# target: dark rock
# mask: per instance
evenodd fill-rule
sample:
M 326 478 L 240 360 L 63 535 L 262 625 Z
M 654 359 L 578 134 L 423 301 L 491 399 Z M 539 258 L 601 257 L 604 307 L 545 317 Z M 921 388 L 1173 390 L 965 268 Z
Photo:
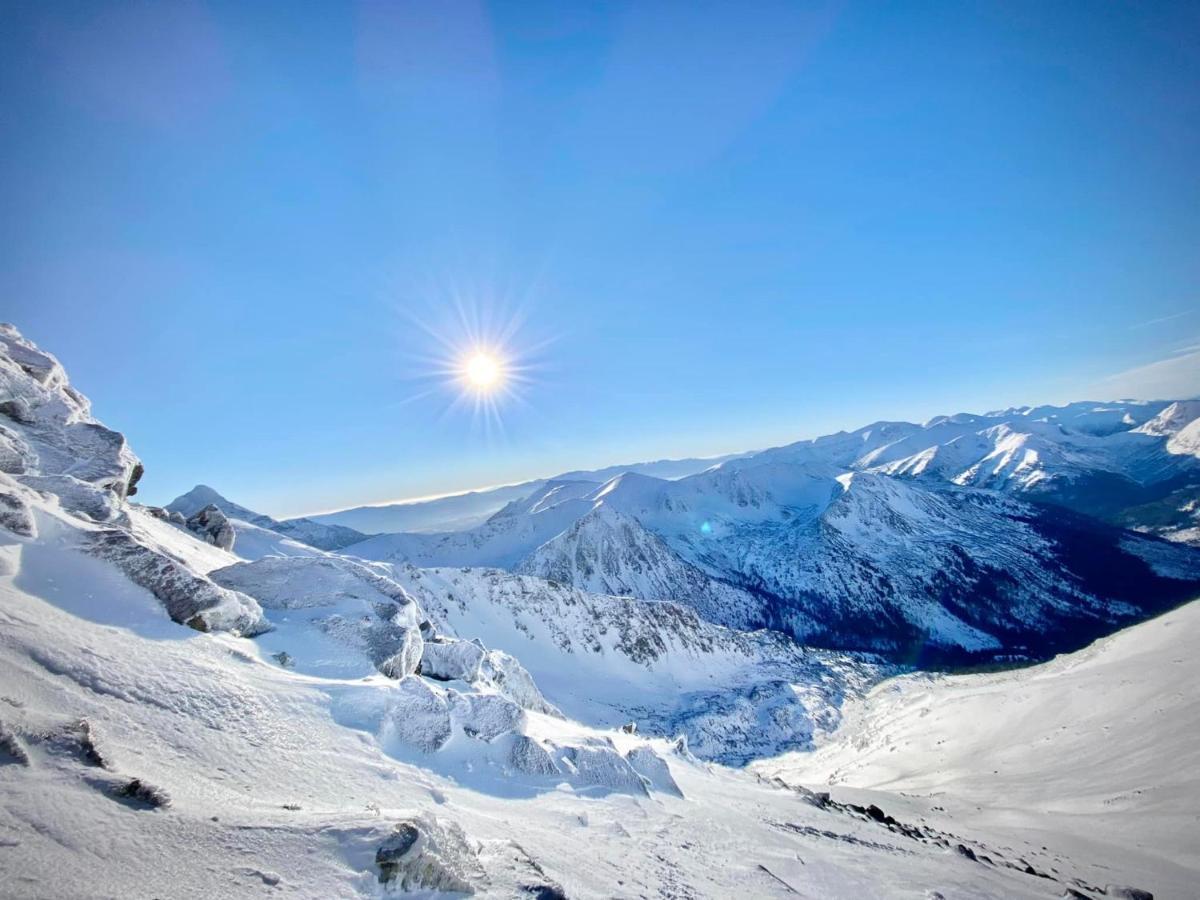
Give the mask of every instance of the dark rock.
M 554 885 L 541 884 L 539 885 L 526 885 L 522 886 L 522 891 L 534 900 L 568 900 L 567 896 L 561 887 Z
M 203 538 L 209 543 L 226 550 L 232 550 L 235 540 L 235 531 L 225 514 L 216 505 L 210 504 L 197 512 L 186 520 L 186 527 Z
M 126 486 L 125 493 L 125 497 L 134 496 L 137 492 L 137 484 L 143 476 L 145 471 L 143 464 L 140 462 L 135 463 Z
M 1153 893 L 1136 887 L 1109 884 L 1105 888 L 1105 894 L 1119 900 L 1153 900 Z
M 171 802 L 169 795 L 161 789 L 147 783 L 140 779 L 135 778 L 121 786 L 118 786 L 114 792 L 117 797 L 148 808 L 163 808 L 169 806 Z
M 405 822 L 398 825 L 390 836 L 381 844 L 376 853 L 376 863 L 381 867 L 381 881 L 391 880 L 382 876 L 382 871 L 385 867 L 392 866 L 415 845 L 420 836 L 420 831 L 413 823 Z
M 978 861 L 975 852 L 970 848 L 960 843 L 955 846 L 955 851 L 960 855 L 972 861 Z
M 20 398 L 14 398 L 0 402 L 0 415 L 6 416 L 19 424 L 27 425 L 34 424 L 34 418 L 28 402 Z
M 85 719 L 80 720 L 76 726 L 81 752 L 84 759 L 88 764 L 106 769 L 111 767 L 109 762 L 100 749 L 97 735 L 89 720 Z
M 30 761 L 27 751 L 13 730 L 2 721 L 0 721 L 0 764 L 16 764 L 28 766 Z

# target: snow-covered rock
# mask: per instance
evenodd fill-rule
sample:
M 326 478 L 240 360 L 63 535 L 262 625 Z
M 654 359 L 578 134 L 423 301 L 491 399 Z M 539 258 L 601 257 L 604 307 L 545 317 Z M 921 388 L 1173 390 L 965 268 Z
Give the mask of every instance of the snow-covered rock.
M 403 678 L 416 672 L 420 664 L 424 649 L 424 641 L 418 627 L 403 627 L 403 633 L 400 639 L 398 649 L 379 664 L 380 671 L 389 677 L 396 678 Z
M 445 681 L 455 680 L 470 683 L 479 679 L 483 662 L 486 656 L 486 650 L 481 644 L 466 640 L 447 638 L 440 638 L 425 643 L 421 660 L 421 675 Z
M 232 551 L 235 541 L 235 531 L 233 525 L 222 511 L 215 505 L 211 504 L 202 508 L 187 519 L 186 527 L 206 541 L 224 550 Z

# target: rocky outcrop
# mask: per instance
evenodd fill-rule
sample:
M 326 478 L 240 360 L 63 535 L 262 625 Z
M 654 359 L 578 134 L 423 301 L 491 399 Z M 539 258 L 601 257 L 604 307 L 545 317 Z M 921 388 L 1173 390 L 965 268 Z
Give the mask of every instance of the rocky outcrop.
M 151 592 L 163 605 L 172 619 L 200 631 L 228 631 L 247 636 L 261 633 L 269 628 L 258 603 L 251 597 L 237 591 L 229 590 L 196 573 L 178 561 L 141 543 L 125 529 L 107 528 L 86 534 L 84 547 L 88 554 L 116 565 L 130 580 Z
M 380 671 L 389 677 L 400 679 L 416 672 L 420 664 L 424 648 L 424 641 L 418 628 L 412 627 L 404 627 L 399 642 L 399 646 L 395 653 L 391 654 L 378 665 Z
M 421 675 L 443 681 L 459 681 L 470 683 L 478 680 L 486 652 L 482 645 L 471 641 L 449 638 L 438 638 L 426 643 L 421 660 Z
M 210 504 L 195 513 L 186 520 L 186 527 L 207 542 L 227 551 L 232 551 L 235 541 L 235 530 L 226 515 L 216 506 Z

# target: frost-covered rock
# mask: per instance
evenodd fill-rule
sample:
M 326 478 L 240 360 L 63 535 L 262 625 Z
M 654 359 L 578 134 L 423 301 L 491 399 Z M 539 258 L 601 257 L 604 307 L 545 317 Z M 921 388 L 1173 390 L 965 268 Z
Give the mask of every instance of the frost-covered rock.
M 424 641 L 418 628 L 414 627 L 404 627 L 398 650 L 382 661 L 378 667 L 381 672 L 389 677 L 399 679 L 415 673 L 420 663 L 424 646 Z
M 378 847 L 375 858 L 379 871 L 379 880 L 389 891 L 406 892 L 439 892 L 475 894 L 478 889 L 486 886 L 486 874 L 477 857 L 477 851 L 456 823 L 442 822 L 428 815 L 399 822 L 391 834 Z
M 0 527 L 22 537 L 32 537 L 36 535 L 36 525 L 30 505 L 21 487 L 8 476 L 0 472 Z
M 666 793 L 683 798 L 683 794 L 671 773 L 667 762 L 646 745 L 632 749 L 625 756 L 632 769 L 648 781 L 656 791 Z
M 501 693 L 525 709 L 550 715 L 561 717 L 562 713 L 552 704 L 545 699 L 531 675 L 516 658 L 502 651 L 489 650 L 480 668 L 480 678 L 493 686 Z
M 15 476 L 20 483 L 40 493 L 54 495 L 63 509 L 97 522 L 111 522 L 121 514 L 122 500 L 111 491 L 69 475 L 26 475 Z
M 189 530 L 201 536 L 205 541 L 222 549 L 231 551 L 234 546 L 236 534 L 233 526 L 225 514 L 216 505 L 210 505 L 201 509 L 187 519 L 186 526 Z
M 647 782 L 611 744 L 598 743 L 588 746 L 566 746 L 559 750 L 559 764 L 572 775 L 572 781 L 583 786 L 593 786 L 613 791 L 626 792 L 648 795 Z
M 372 605 L 389 605 L 406 610 L 404 624 L 418 624 L 421 615 L 411 595 L 396 582 L 374 571 L 368 566 L 347 558 L 334 556 L 311 557 L 266 557 L 253 561 L 237 563 L 211 572 L 213 579 L 226 586 L 240 590 L 253 596 L 267 609 L 299 609 L 336 606 L 350 600 Z
M 136 484 L 144 470 L 121 434 L 107 428 L 91 417 L 89 401 L 70 386 L 65 372 L 59 361 L 22 337 L 13 325 L 2 324 L 0 330 L 0 414 L 5 417 L 3 443 L 7 449 L 2 454 L 8 469 L 17 468 L 45 476 L 68 475 L 110 491 L 120 500 L 136 492 Z
M 135 583 L 148 590 L 161 602 L 173 620 L 201 631 L 227 631 L 247 636 L 257 634 L 269 628 L 258 603 L 251 597 L 237 591 L 227 589 L 198 574 L 179 561 L 141 543 L 127 531 L 119 528 L 107 528 L 85 534 L 85 549 L 90 555 L 114 564 Z
M 425 643 L 421 663 L 421 675 L 445 681 L 457 680 L 469 683 L 478 680 L 483 662 L 487 654 L 485 649 L 477 642 L 451 638 L 436 638 Z
M 451 695 L 453 699 L 452 711 L 454 720 L 467 736 L 489 742 L 503 734 L 517 731 L 525 725 L 525 713 L 517 704 L 505 697 L 496 694 L 455 692 Z
M 384 739 L 393 738 L 425 753 L 432 753 L 442 748 L 451 737 L 452 729 L 449 702 L 441 692 L 436 691 L 419 677 L 410 677 L 402 679 L 397 686 L 385 722 Z
M 514 735 L 509 751 L 508 762 L 512 769 L 523 774 L 539 776 L 556 776 L 562 772 L 549 751 L 533 738 L 523 734 Z

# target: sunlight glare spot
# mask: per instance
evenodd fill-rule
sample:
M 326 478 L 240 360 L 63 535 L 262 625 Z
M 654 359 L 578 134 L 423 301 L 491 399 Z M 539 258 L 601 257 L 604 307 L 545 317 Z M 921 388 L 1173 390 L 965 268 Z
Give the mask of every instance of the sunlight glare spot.
M 503 376 L 503 367 L 495 355 L 483 350 L 477 350 L 467 361 L 464 367 L 465 379 L 470 386 L 480 391 L 487 391 L 497 387 Z

